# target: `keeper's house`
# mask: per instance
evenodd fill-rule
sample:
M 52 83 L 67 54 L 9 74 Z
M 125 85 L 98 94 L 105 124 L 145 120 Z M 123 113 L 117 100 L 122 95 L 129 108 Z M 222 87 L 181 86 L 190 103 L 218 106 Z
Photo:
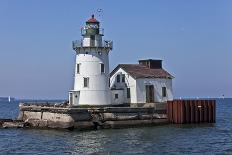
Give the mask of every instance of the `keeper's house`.
M 155 60 L 149 59 L 147 60 L 139 60 L 139 64 L 119 64 L 110 74 L 110 85 L 112 97 L 111 98 L 111 104 L 134 103 L 164 103 L 169 100 L 173 100 L 172 80 L 174 77 L 162 68 L 162 60 Z

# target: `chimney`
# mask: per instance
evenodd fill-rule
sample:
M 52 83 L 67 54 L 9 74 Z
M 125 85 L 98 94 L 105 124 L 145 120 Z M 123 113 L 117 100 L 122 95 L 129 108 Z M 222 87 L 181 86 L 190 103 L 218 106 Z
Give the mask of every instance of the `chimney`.
M 151 69 L 162 69 L 162 60 L 158 60 L 149 59 L 145 60 L 139 60 L 139 64 L 144 65 Z

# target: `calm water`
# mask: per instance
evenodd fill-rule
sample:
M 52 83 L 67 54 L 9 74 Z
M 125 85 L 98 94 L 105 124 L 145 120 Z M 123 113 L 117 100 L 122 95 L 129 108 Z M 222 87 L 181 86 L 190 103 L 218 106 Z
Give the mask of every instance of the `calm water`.
M 217 123 L 214 125 L 197 125 L 193 126 L 185 125 L 171 125 L 152 127 L 107 130 L 89 131 L 77 131 L 55 130 L 23 129 L 0 129 L 0 154 L 232 154 L 232 99 L 217 100 Z M 0 118 L 16 118 L 18 111 L 18 102 L 11 103 L 0 103 Z

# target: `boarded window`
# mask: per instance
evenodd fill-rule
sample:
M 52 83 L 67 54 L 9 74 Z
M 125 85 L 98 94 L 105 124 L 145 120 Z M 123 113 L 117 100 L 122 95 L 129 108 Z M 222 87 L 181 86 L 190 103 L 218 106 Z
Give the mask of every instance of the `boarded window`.
M 120 75 L 117 75 L 116 79 L 117 77 L 117 83 L 120 83 Z
M 103 63 L 101 63 L 101 73 L 104 73 L 105 71 L 105 67 Z
M 127 98 L 130 98 L 131 96 L 130 92 L 130 88 L 127 88 Z
M 166 87 L 162 87 L 162 96 L 164 97 L 168 96 L 167 95 Z
M 118 99 L 118 94 L 115 94 L 115 99 Z
M 78 75 L 80 72 L 80 64 L 77 64 L 77 66 L 76 71 Z
M 122 74 L 122 82 L 125 82 L 125 74 Z
M 84 77 L 84 87 L 89 87 L 89 78 L 88 77 Z

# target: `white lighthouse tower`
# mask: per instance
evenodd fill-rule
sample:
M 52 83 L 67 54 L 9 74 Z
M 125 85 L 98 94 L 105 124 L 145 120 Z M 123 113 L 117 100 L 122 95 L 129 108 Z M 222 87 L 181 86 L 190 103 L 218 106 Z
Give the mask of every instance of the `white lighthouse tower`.
M 81 35 L 83 36 L 82 40 L 78 41 L 73 41 L 73 48 L 76 53 L 75 75 L 74 84 L 74 89 L 69 92 L 69 102 L 70 106 L 85 105 L 106 105 L 111 104 L 111 96 L 109 86 L 109 51 L 112 50 L 113 45 L 113 41 L 103 41 L 102 38 L 104 30 L 100 28 L 100 23 L 94 18 L 93 14 L 92 17 L 87 21 L 85 26 L 81 30 Z

